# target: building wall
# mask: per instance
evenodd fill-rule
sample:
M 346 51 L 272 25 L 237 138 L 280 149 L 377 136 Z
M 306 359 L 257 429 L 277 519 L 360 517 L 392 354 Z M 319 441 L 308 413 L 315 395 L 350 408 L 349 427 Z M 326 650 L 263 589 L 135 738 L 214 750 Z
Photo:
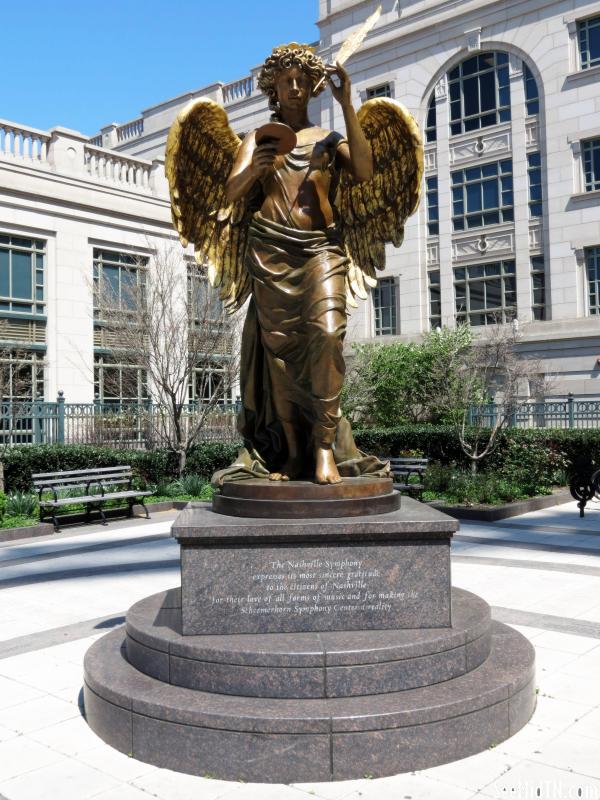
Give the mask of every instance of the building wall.
M 3 154 L 0 158 L 0 233 L 46 241 L 44 294 L 46 303 L 45 372 L 44 399 L 53 400 L 61 390 L 69 402 L 92 402 L 94 398 L 93 372 L 94 354 L 92 285 L 93 251 L 95 247 L 142 255 L 150 254 L 166 239 L 178 244 L 171 225 L 168 193 L 162 163 L 125 158 L 89 145 L 87 137 L 62 128 L 47 132 L 0 124 Z M 25 340 L 18 345 L 26 350 L 28 344 Z
M 455 325 L 454 267 L 502 259 L 515 259 L 518 315 L 524 357 L 536 358 L 553 378 L 554 393 L 599 393 L 600 316 L 590 316 L 587 309 L 584 248 L 600 244 L 600 191 L 583 191 L 580 140 L 600 135 L 600 66 L 580 70 L 576 36 L 576 20 L 600 13 L 600 2 L 524 0 L 520 2 L 423 0 L 384 0 L 381 19 L 347 66 L 353 82 L 355 107 L 365 100 L 371 88 L 389 83 L 391 95 L 405 104 L 423 128 L 430 96 L 434 93 L 437 118 L 437 142 L 426 144 L 426 176 L 438 175 L 439 235 L 427 236 L 426 201 L 407 223 L 402 249 L 388 248 L 383 278 L 394 278 L 398 287 L 398 335 L 376 337 L 373 301 L 364 302 L 350 317 L 348 342 L 418 338 L 429 330 L 428 269 L 440 270 L 442 325 Z M 242 134 L 269 120 L 266 100 L 257 88 L 258 66 L 230 84 L 214 83 L 144 110 L 140 117 L 121 125 L 108 125 L 92 140 L 64 131 L 30 133 L 44 140 L 48 157 L 28 161 L 7 151 L 0 158 L 4 206 L 0 214 L 0 229 L 9 232 L 27 231 L 48 239 L 47 298 L 48 396 L 63 388 L 69 399 L 91 399 L 92 323 L 89 282 L 92 248 L 99 243 L 143 253 L 149 237 L 172 237 L 162 163 L 168 130 L 176 114 L 191 100 L 206 95 L 225 106 L 234 130 Z M 450 137 L 447 72 L 470 55 L 490 50 L 508 53 L 512 112 L 510 122 Z M 508 156 L 513 161 L 514 221 L 464 232 L 452 231 L 450 170 Z M 377 5 L 376 0 L 318 0 L 319 53 L 331 62 L 342 41 Z M 527 153 L 542 153 L 543 216 L 538 219 L 528 219 Z M 546 290 L 546 321 L 533 321 L 530 255 L 544 255 Z M 325 127 L 343 130 L 342 111 L 327 91 L 310 103 L 310 117 Z M 526 115 L 523 74 L 526 65 L 536 79 L 540 100 L 539 114 Z M 119 165 L 118 174 L 142 175 L 142 183 L 112 178 L 111 157 Z M 487 246 L 481 251 L 481 233 Z

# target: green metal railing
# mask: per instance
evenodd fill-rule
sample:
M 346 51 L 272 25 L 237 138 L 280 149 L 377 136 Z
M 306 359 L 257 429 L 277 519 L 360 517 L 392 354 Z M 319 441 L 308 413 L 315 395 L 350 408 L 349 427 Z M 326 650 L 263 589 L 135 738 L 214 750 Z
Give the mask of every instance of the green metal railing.
M 505 418 L 505 422 L 509 427 L 530 428 L 600 428 L 600 399 L 577 399 L 570 393 L 565 399 L 541 401 L 526 400 L 510 404 L 492 403 L 470 406 L 468 420 L 471 425 L 482 427 L 493 427 L 501 414 Z
M 90 444 L 133 449 L 151 449 L 164 443 L 170 433 L 171 419 L 159 405 L 148 402 L 139 404 L 122 402 L 67 403 L 61 391 L 55 402 L 38 401 L 10 402 L 0 403 L 0 445 L 35 444 Z M 234 442 L 240 438 L 235 427 L 239 404 L 220 405 L 207 408 L 198 403 L 190 403 L 183 408 L 182 426 L 195 426 L 201 421 L 199 441 Z

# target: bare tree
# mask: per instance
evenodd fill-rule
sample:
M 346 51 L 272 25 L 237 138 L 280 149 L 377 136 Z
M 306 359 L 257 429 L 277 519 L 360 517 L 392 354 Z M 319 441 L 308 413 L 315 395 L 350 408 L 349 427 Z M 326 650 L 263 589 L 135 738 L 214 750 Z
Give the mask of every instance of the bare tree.
M 539 381 L 541 369 L 538 361 L 519 357 L 517 346 L 520 339 L 518 323 L 490 325 L 464 356 L 461 380 L 456 388 L 460 396 L 460 404 L 464 411 L 456 422 L 461 449 L 470 460 L 472 473 L 476 473 L 479 463 L 495 449 L 499 432 L 509 425 L 515 413 L 518 402 L 529 382 L 534 379 Z M 473 419 L 473 409 L 477 412 Z
M 180 248 L 164 246 L 148 262 L 142 261 L 121 269 L 118 282 L 114 273 L 109 276 L 98 271 L 94 284 L 94 303 L 97 325 L 100 329 L 104 347 L 116 361 L 133 365 L 144 371 L 152 397 L 151 435 L 156 444 L 166 446 L 177 454 L 179 475 L 183 473 L 190 448 L 200 439 L 205 428 L 218 414 L 218 407 L 231 400 L 238 380 L 239 362 L 239 338 L 235 322 L 225 315 L 216 292 L 209 287 L 205 270 L 191 260 L 182 260 Z

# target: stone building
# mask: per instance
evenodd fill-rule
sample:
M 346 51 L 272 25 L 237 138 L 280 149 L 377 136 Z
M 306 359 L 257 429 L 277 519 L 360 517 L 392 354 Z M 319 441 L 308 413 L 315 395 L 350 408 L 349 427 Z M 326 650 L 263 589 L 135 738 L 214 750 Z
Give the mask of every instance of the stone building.
M 351 315 L 348 341 L 387 341 L 417 338 L 432 328 L 468 320 L 476 329 L 499 321 L 520 326 L 522 356 L 536 359 L 553 378 L 553 394 L 598 395 L 600 386 L 600 3 L 523 1 L 519 2 L 416 0 L 383 0 L 383 16 L 347 66 L 353 81 L 355 106 L 372 96 L 390 96 L 403 101 L 424 130 L 426 167 L 421 208 L 408 223 L 402 249 L 389 248 L 386 268 L 371 299 Z M 147 255 L 151 269 L 153 240 L 172 238 L 162 163 L 167 133 L 174 116 L 192 97 L 209 96 L 225 106 L 234 129 L 243 133 L 269 120 L 266 100 L 257 88 L 258 66 L 236 82 L 206 86 L 147 109 L 131 123 L 106 125 L 92 140 L 61 128 L 47 133 L 0 123 L 0 315 L 8 320 L 4 329 L 31 351 L 33 370 L 45 347 L 43 393 L 51 398 L 60 387 L 71 400 L 103 396 L 102 372 L 120 367 L 103 363 L 102 343 L 94 332 L 91 284 L 92 268 L 123 268 L 122 258 Z M 344 39 L 375 8 L 376 0 L 319 0 L 319 53 L 329 62 Z M 325 127 L 344 128 L 341 111 L 328 91 L 312 102 L 311 118 Z M 25 284 L 14 276 L 30 258 L 31 276 Z

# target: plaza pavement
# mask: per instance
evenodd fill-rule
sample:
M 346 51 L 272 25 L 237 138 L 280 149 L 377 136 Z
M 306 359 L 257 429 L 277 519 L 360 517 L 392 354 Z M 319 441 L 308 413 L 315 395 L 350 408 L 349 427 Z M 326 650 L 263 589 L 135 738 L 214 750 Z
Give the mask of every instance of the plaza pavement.
M 494 617 L 517 627 L 533 642 L 537 655 L 538 707 L 530 723 L 509 740 L 470 758 L 427 770 L 380 779 L 292 786 L 236 783 L 186 776 L 139 762 L 110 749 L 87 726 L 79 709 L 83 655 L 93 641 L 122 622 L 126 609 L 137 599 L 178 584 L 178 548 L 168 535 L 175 512 L 156 513 L 151 520 L 111 521 L 108 526 L 78 527 L 53 536 L 0 545 L 0 800 L 217 800 L 310 800 L 467 800 L 471 797 L 534 800 L 600 799 L 600 507 L 591 505 L 581 521 L 574 503 L 494 523 L 464 523 L 452 546 L 453 584 L 481 594 L 491 605 Z

